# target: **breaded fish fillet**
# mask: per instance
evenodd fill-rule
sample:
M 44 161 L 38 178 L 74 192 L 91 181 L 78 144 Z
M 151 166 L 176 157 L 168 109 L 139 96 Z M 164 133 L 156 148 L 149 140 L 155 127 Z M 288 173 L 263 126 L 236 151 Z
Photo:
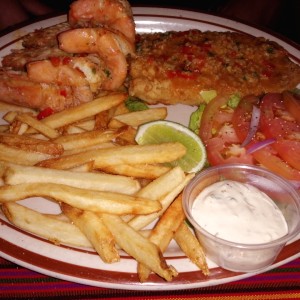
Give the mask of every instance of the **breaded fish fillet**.
M 58 24 L 45 28 L 38 29 L 26 35 L 23 39 L 22 44 L 24 48 L 36 48 L 53 47 L 58 45 L 57 35 L 62 32 L 71 29 L 71 27 L 68 22 L 63 22 Z
M 40 60 L 48 59 L 52 57 L 59 57 L 72 56 L 66 52 L 61 50 L 56 46 L 52 47 L 32 48 L 24 48 L 16 50 L 13 50 L 7 55 L 2 59 L 2 67 L 6 68 L 10 68 L 16 70 L 25 71 L 27 63 Z
M 229 95 L 238 93 L 241 97 L 252 93 L 258 95 L 268 92 L 279 92 L 296 87 L 300 82 L 300 67 L 291 61 L 286 51 L 278 44 L 262 38 L 253 37 L 245 34 L 229 32 L 202 32 L 198 30 L 188 30 L 190 31 L 143 34 L 137 38 L 137 56 L 132 59 L 130 68 L 129 93 L 150 103 L 160 103 L 169 104 L 182 103 L 190 105 L 196 105 L 204 101 L 199 92 L 206 90 L 216 90 L 219 95 Z
M 70 54 L 58 48 L 58 42 L 57 35 L 62 32 L 71 29 L 70 25 L 66 22 L 65 22 L 45 28 L 38 29 L 26 35 L 22 39 L 23 49 L 14 49 L 7 55 L 2 58 L 2 67 L 6 68 L 10 68 L 14 70 L 25 70 L 25 65 L 29 62 L 46 59 L 53 57 L 70 56 Z

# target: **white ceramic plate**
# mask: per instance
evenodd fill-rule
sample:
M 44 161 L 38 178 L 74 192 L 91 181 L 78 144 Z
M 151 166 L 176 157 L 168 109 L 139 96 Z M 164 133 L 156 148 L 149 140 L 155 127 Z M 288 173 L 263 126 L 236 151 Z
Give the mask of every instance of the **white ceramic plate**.
M 168 290 L 198 288 L 230 282 L 252 276 L 258 273 L 236 273 L 224 270 L 209 261 L 211 275 L 206 278 L 184 255 L 175 244 L 171 244 L 165 255 L 169 264 L 173 265 L 180 273 L 170 284 L 155 275 L 151 275 L 149 281 L 143 284 L 139 283 L 136 273 L 136 262 L 123 252 L 120 263 L 104 264 L 95 252 L 90 249 L 81 249 L 62 245 L 56 246 L 46 240 L 23 231 L 10 224 L 0 212 L 0 256 L 22 266 L 41 273 L 61 279 L 99 287 L 136 290 Z M 289 52 L 293 60 L 300 63 L 300 51 L 291 44 L 262 31 L 243 24 L 210 15 L 188 11 L 170 9 L 137 7 L 133 9 L 136 23 L 137 31 L 141 33 L 159 31 L 175 30 L 179 31 L 195 28 L 203 30 L 230 31 L 246 32 L 255 36 L 263 36 L 279 43 Z M 15 31 L 0 38 L 0 57 L 9 53 L 10 49 L 21 47 L 20 38 L 25 34 L 41 27 L 47 27 L 65 21 L 67 16 L 59 16 L 32 24 Z M 284 264 L 299 257 L 300 239 L 300 234 L 294 241 L 285 247 L 273 265 L 260 271 L 261 273 Z M 195 108 L 182 105 L 176 105 L 169 108 L 168 119 L 177 121 L 186 125 L 190 114 Z M 53 213 L 59 213 L 58 206 L 45 200 L 37 202 L 32 199 L 27 199 L 21 203 L 42 212 Z

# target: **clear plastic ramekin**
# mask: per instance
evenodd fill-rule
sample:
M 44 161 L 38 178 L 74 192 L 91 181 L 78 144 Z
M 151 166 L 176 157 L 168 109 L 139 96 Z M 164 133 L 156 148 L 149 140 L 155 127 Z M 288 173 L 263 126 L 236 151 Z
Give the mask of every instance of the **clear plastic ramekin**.
M 201 243 L 206 253 L 207 257 L 221 267 L 232 271 L 241 272 L 253 272 L 271 265 L 287 242 L 296 237 L 300 232 L 300 196 L 298 192 L 288 181 L 277 175 L 261 167 L 249 165 L 237 164 L 229 164 L 209 168 L 197 174 L 193 180 L 188 184 L 183 193 L 183 207 L 188 220 L 193 225 L 197 237 Z M 206 187 L 212 184 L 224 180 L 232 180 L 252 185 L 268 195 L 278 207 L 282 213 L 286 221 L 288 228 L 288 234 L 282 237 L 267 243 L 255 244 L 247 244 L 228 241 L 217 237 L 211 234 L 201 227 L 194 218 L 192 214 L 192 207 L 195 200 L 201 191 Z

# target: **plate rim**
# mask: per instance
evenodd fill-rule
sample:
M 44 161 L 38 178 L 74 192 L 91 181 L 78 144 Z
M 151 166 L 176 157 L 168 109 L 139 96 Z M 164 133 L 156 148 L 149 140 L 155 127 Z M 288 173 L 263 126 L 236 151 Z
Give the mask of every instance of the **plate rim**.
M 197 16 L 195 15 L 207 16 L 211 17 L 220 21 L 228 21 L 232 24 L 242 25 L 262 32 L 262 33 L 267 34 L 287 44 L 300 51 L 300 44 L 278 32 L 266 27 L 258 25 L 236 18 L 231 18 L 222 16 L 216 13 L 207 12 L 200 10 L 189 8 L 179 8 L 173 7 L 166 5 L 159 6 L 143 5 L 132 5 L 133 16 L 135 17 L 138 15 L 149 15 L 149 10 L 153 14 L 157 15 L 166 16 L 161 13 L 162 9 L 171 13 L 175 17 L 185 17 L 187 14 Z M 38 16 L 8 27 L 0 31 L 0 38 L 17 30 L 46 20 L 63 16 L 66 17 L 68 14 L 55 12 L 46 15 Z
M 60 268 L 62 264 L 65 268 L 69 267 L 74 267 L 74 265 L 67 262 L 58 261 L 31 251 L 25 250 L 21 247 L 13 244 L 5 240 L 0 237 L 0 243 L 7 246 L 6 252 L 0 251 L 1 256 L 6 259 L 21 266 L 40 273 L 59 279 L 97 287 L 117 289 L 155 291 L 160 290 L 164 291 L 175 290 L 184 290 L 194 288 L 200 288 L 228 283 L 252 277 L 259 274 L 272 270 L 296 259 L 300 257 L 300 253 L 292 255 L 288 257 L 278 261 L 271 265 L 255 272 L 245 273 L 238 273 L 225 270 L 225 275 L 228 274 L 233 276 L 224 277 L 224 270 L 218 267 L 209 270 L 214 273 L 221 276 L 221 278 L 193 282 L 189 283 L 186 278 L 183 282 L 177 282 L 179 277 L 177 277 L 171 282 L 166 282 L 161 279 L 158 281 L 141 283 L 138 281 L 136 273 L 123 273 L 127 274 L 128 281 L 125 283 L 119 283 L 111 282 L 109 277 L 102 281 L 92 280 L 89 276 L 95 276 L 94 279 L 102 275 L 99 270 L 83 266 L 76 266 L 76 270 L 82 274 L 82 277 L 77 277 L 69 273 L 70 272 L 60 273 L 56 272 L 55 269 Z M 189 274 L 188 278 L 198 276 L 205 278 L 199 269 L 195 271 L 184 272 L 178 276 L 182 277 L 187 273 Z M 299 248 L 300 244 L 300 239 L 287 246 L 294 247 Z M 16 257 L 7 253 L 11 249 L 8 247 L 13 247 L 16 252 Z M 108 275 L 105 273 L 119 273 L 119 271 L 105 271 L 103 277 L 104 278 Z M 27 254 L 31 254 L 30 259 L 22 259 L 22 255 Z M 51 264 L 52 269 L 46 269 L 42 266 L 46 264 Z M 29 261 L 36 262 L 33 268 Z M 157 277 L 154 274 L 150 277 Z
M 0 234 L 0 253 L 2 257 L 28 269 L 42 273 L 46 275 L 61 279 L 88 285 L 106 288 L 124 289 L 133 290 L 145 290 L 149 291 L 158 290 L 181 290 L 193 288 L 198 288 L 227 283 L 250 277 L 268 271 L 300 257 L 300 252 L 299 252 L 272 264 L 272 265 L 257 272 L 239 274 L 235 276 L 209 281 L 186 283 L 177 283 L 175 279 L 174 282 L 167 283 L 163 281 L 159 282 L 147 282 L 143 283 L 137 282 L 135 284 L 115 283 L 105 283 L 87 280 L 81 278 L 55 272 L 36 266 L 34 266 L 22 259 L 22 254 L 20 250 L 18 258 L 11 255 L 4 250 L 2 245 L 9 243 L 9 241 L 4 241 Z M 293 49 L 298 54 L 294 57 L 300 64 L 300 46 L 296 48 L 292 40 L 283 40 L 272 33 L 265 32 L 260 29 L 241 22 L 207 13 L 199 12 L 192 10 L 187 10 L 165 7 L 163 13 L 161 13 L 162 7 L 155 7 L 133 6 L 134 17 L 137 19 L 147 16 L 159 18 L 166 17 L 176 19 L 183 19 L 196 21 L 200 23 L 204 21 L 199 17 L 207 17 L 222 21 L 230 21 L 231 27 L 225 27 L 229 29 L 236 29 L 232 24 L 246 26 L 245 28 L 254 29 L 258 32 L 266 33 L 272 37 L 278 39 Z M 0 44 L 3 37 L 7 35 L 9 36 L 16 31 L 25 27 L 36 26 L 42 22 L 46 22 L 52 19 L 66 17 L 66 14 L 60 14 L 25 24 L 18 28 L 15 28 L 5 35 L 0 35 Z M 5 226 L 4 222 L 0 218 L 0 233 Z M 300 239 L 295 241 L 295 245 L 300 246 Z M 224 27 L 223 25 L 213 22 L 211 24 Z M 8 46 L 5 43 L 5 47 L 0 46 L 0 51 Z M 198 269 L 196 272 L 202 272 Z

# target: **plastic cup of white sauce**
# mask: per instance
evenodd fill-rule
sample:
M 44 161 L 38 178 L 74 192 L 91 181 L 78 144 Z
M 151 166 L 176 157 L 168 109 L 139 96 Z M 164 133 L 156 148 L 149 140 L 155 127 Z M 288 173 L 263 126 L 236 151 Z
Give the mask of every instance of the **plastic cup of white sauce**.
M 187 218 L 194 228 L 197 237 L 201 243 L 208 258 L 219 266 L 225 269 L 238 272 L 252 272 L 257 271 L 270 265 L 274 262 L 283 247 L 300 233 L 300 196 L 296 189 L 286 180 L 279 176 L 263 168 L 255 166 L 239 164 L 230 164 L 208 168 L 201 172 L 188 184 L 183 193 L 183 207 L 186 214 Z M 247 243 L 247 237 L 243 242 L 235 241 L 230 241 L 224 238 L 220 238 L 215 232 L 211 233 L 199 225 L 200 221 L 194 217 L 193 210 L 196 204 L 195 200 L 199 201 L 199 196 L 204 189 L 218 182 L 227 180 L 245 184 L 249 184 L 267 195 L 270 199 L 278 208 L 283 220 L 286 231 L 284 235 L 273 240 L 256 243 L 253 239 L 251 243 Z M 206 215 L 220 218 L 224 217 L 222 210 L 218 211 L 216 216 L 212 205 L 212 210 Z M 259 228 L 264 226 L 264 221 L 260 227 L 255 218 L 250 225 Z M 235 214 L 237 218 L 243 216 L 243 212 Z M 248 199 L 250 205 L 251 207 L 251 199 Z M 259 210 L 261 205 L 259 204 L 257 208 Z M 224 214 L 226 213 L 227 209 L 225 209 Z

